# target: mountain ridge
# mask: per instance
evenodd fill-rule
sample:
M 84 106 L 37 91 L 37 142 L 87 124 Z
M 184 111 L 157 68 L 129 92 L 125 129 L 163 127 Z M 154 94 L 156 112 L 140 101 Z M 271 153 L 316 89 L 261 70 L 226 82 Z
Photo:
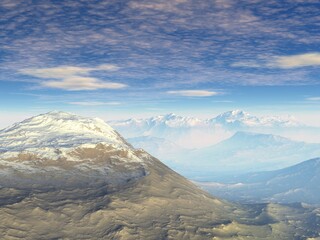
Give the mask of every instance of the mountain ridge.
M 185 153 L 175 157 L 175 163 L 165 162 L 170 166 L 189 178 L 197 180 L 217 181 L 231 175 L 238 174 L 242 174 L 254 171 L 263 171 L 280 169 L 295 164 L 300 163 L 302 158 L 315 158 L 320 156 L 320 144 L 316 143 L 308 143 L 300 141 L 296 141 L 283 137 L 277 135 L 243 131 L 239 131 L 229 138 L 211 146 L 187 151 Z
M 290 134 L 304 125 L 291 118 L 273 117 L 257 117 L 240 110 L 234 110 L 232 111 L 226 112 L 212 118 L 202 119 L 191 117 L 184 117 L 173 114 L 161 115 L 155 117 L 135 119 L 131 119 L 114 121 L 108 121 L 109 124 L 126 138 L 132 138 L 144 136 L 151 136 L 160 138 L 164 138 L 181 146 L 189 149 L 205 147 L 215 144 L 229 137 L 237 131 L 258 131 L 276 133 L 284 131 Z
M 192 183 L 172 170 L 143 150 L 133 148 L 117 133 L 101 122 L 91 119 L 76 117 L 77 125 L 67 113 L 65 120 L 61 122 L 58 117 L 44 116 L 18 124 L 1 132 L 7 133 L 6 145 L 2 145 L 2 149 L 7 151 L 0 154 L 0 238 L 5 239 L 142 239 L 150 240 L 163 239 L 204 239 L 221 238 L 228 239 L 241 238 L 292 239 L 297 236 L 315 237 L 319 231 L 319 225 L 311 227 L 307 224 L 311 221 L 320 221 L 314 209 L 301 208 L 297 209 L 278 205 L 258 205 L 250 207 L 232 203 L 211 196 L 197 187 Z M 62 142 L 50 142 L 42 144 L 37 141 L 32 145 L 20 143 L 14 146 L 8 139 L 24 138 L 28 141 L 38 137 L 41 130 L 44 136 L 40 136 L 42 141 L 57 136 Z M 95 138 L 101 134 L 97 133 L 96 124 L 101 127 L 102 132 L 106 131 L 107 135 L 101 138 Z M 55 152 L 56 159 L 46 153 L 50 149 Z M 300 232 L 293 232 L 297 225 Z M 63 128 L 56 129 L 61 123 Z M 288 216 L 288 212 L 296 214 Z M 81 136 L 74 136 L 77 132 Z
M 309 204 L 314 204 L 320 207 L 320 195 L 318 189 L 318 184 L 320 180 L 320 157 L 304 161 L 289 167 L 273 171 L 256 172 L 235 176 L 225 183 L 221 182 L 199 182 L 198 184 L 208 191 L 215 195 L 235 201 L 246 202 L 265 202 L 288 203 L 301 202 Z
M 112 185 L 116 185 L 121 184 L 131 179 L 142 177 L 146 174 L 145 163 L 135 155 L 135 149 L 120 136 L 120 135 L 101 119 L 81 117 L 70 113 L 54 111 L 29 118 L 21 122 L 15 124 L 0 131 L 0 175 L 2 179 L 2 186 L 13 187 L 19 186 L 25 188 L 35 185 L 39 188 L 53 186 L 70 187 L 81 184 L 85 186 L 92 183 L 93 179 L 101 184 Z

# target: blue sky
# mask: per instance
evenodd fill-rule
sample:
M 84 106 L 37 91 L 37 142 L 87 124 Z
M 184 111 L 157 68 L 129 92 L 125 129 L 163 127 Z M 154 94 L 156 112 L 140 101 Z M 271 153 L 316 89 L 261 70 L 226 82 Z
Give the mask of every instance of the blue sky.
M 258 114 L 294 115 L 299 119 L 312 124 L 318 124 L 320 120 L 320 2 L 313 0 L 268 1 L 258 0 L 235 1 L 213 0 L 173 0 L 169 1 L 119 0 L 0 0 L 0 110 L 1 126 L 27 116 L 58 109 L 88 115 L 95 115 L 110 119 L 152 115 L 170 112 L 196 116 L 211 116 L 223 111 L 239 108 Z

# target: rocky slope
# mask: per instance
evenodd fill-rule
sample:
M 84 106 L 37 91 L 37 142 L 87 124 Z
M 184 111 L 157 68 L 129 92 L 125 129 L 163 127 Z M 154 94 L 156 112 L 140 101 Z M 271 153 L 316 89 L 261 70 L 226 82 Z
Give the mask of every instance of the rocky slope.
M 309 237 L 317 237 L 319 232 L 319 212 L 315 209 L 298 206 L 263 205 L 242 206 L 211 197 L 193 184 L 170 169 L 144 151 L 135 149 L 128 144 L 110 127 L 99 120 L 86 119 L 66 113 L 54 112 L 32 118 L 0 132 L 1 159 L 0 176 L 0 239 L 7 239 L 213 239 L 305 239 Z

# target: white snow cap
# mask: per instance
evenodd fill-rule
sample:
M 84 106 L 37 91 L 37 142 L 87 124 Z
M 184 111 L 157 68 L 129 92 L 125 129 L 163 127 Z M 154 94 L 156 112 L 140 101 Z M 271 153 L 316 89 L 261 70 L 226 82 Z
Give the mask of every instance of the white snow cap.
M 150 130 L 152 128 L 160 127 L 181 128 L 203 127 L 207 126 L 210 127 L 216 123 L 225 126 L 236 125 L 246 127 L 295 127 L 302 126 L 302 124 L 298 122 L 292 117 L 285 118 L 281 117 L 273 116 L 258 117 L 251 114 L 241 110 L 238 109 L 226 112 L 225 112 L 213 118 L 209 119 L 200 119 L 192 117 L 185 117 L 177 115 L 173 113 L 142 119 L 136 119 L 134 118 L 126 120 L 110 121 L 110 125 L 111 125 L 117 129 L 126 128 L 129 132 L 136 128 L 140 129 L 142 132 Z
M 58 111 L 53 111 L 48 113 L 39 115 L 25 120 L 10 127 L 0 130 L 0 151 L 20 151 L 29 148 L 42 148 L 47 147 L 54 148 L 65 147 L 67 148 L 89 143 L 92 144 L 102 142 L 108 143 L 125 147 L 130 147 L 115 130 L 102 120 L 97 118 L 88 118 L 79 116 L 69 113 Z
M 234 110 L 223 113 L 212 119 L 213 120 L 210 121 L 219 123 L 226 124 L 238 123 L 245 126 L 257 126 L 274 127 L 278 126 L 287 127 L 301 126 L 302 124 L 297 122 L 293 117 L 284 118 L 275 116 L 271 116 L 259 117 L 252 115 L 244 111 L 240 110 L 236 109 L 238 110 Z

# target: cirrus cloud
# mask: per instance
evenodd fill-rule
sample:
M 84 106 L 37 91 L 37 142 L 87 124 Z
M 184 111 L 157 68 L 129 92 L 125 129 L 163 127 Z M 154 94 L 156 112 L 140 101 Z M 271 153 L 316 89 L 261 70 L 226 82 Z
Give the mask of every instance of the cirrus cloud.
M 80 102 L 69 102 L 67 103 L 72 105 L 87 106 L 105 106 L 103 105 L 110 106 L 114 106 L 121 105 L 121 103 L 119 102 L 97 102 L 91 101 L 93 102 L 89 101 L 84 101 Z
M 95 78 L 90 77 L 72 76 L 70 77 L 64 78 L 61 80 L 44 81 L 40 83 L 42 87 L 54 88 L 59 89 L 70 91 L 92 90 L 105 89 L 116 89 L 125 88 L 127 85 L 119 83 L 109 82 L 105 82 Z
M 248 61 L 248 60 L 243 61 L 239 62 L 235 62 L 230 65 L 233 67 L 237 67 L 260 68 L 272 68 L 291 69 L 305 67 L 320 66 L 320 53 L 318 52 L 314 52 L 312 53 L 308 53 L 292 55 L 284 56 L 271 56 L 267 59 L 253 60 Z
M 179 95 L 179 96 L 194 97 L 206 97 L 218 95 L 222 94 L 223 93 L 213 91 L 203 90 L 178 90 L 174 91 L 167 91 L 168 94 Z

